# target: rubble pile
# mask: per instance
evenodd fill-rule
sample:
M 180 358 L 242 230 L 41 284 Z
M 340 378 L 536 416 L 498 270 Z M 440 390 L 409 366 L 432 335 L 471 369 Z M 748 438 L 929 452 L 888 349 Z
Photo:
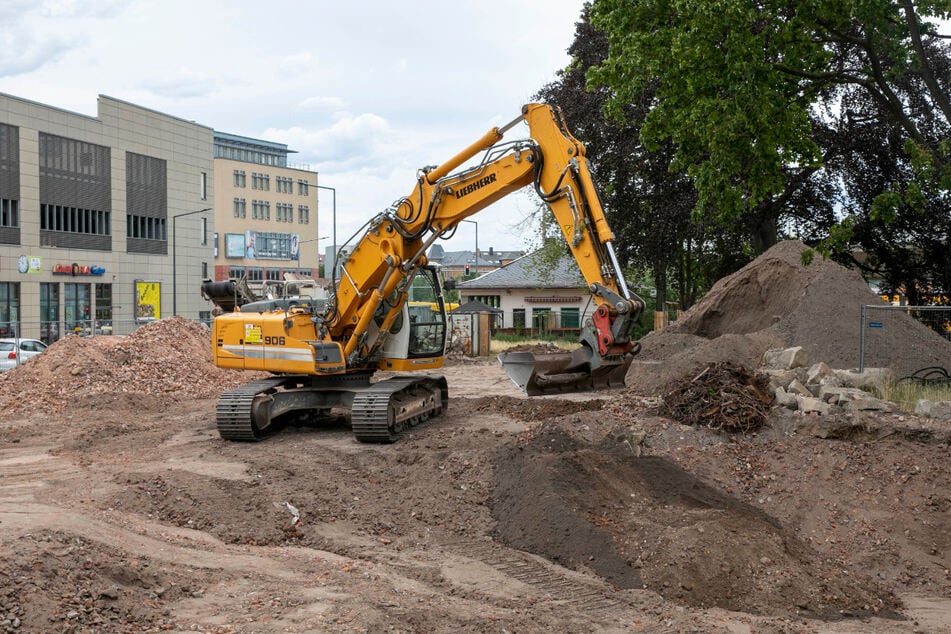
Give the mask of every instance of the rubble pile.
M 769 386 L 774 396 L 774 405 L 806 414 L 828 415 L 843 411 L 847 413 L 870 412 L 880 412 L 891 413 L 899 410 L 898 405 L 878 397 L 887 385 L 894 382 L 896 378 L 890 368 L 865 368 L 862 372 L 845 369 L 834 369 L 824 362 L 810 364 L 809 356 L 801 346 L 792 348 L 768 350 L 764 355 L 762 370 L 769 378 Z M 936 419 L 951 420 L 951 402 L 941 401 L 935 403 L 920 399 L 915 405 L 915 414 Z
M 127 336 L 108 336 L 86 337 L 70 335 L 54 343 L 42 354 L 0 376 L 0 410 L 11 412 L 38 411 L 52 413 L 63 411 L 69 404 L 90 396 L 105 394 L 147 395 L 159 397 L 161 401 L 177 401 L 199 398 L 211 398 L 257 377 L 245 372 L 217 368 L 212 360 L 209 328 L 201 324 L 179 316 L 148 323 Z
M 729 361 L 756 368 L 767 350 L 800 347 L 810 358 L 821 359 L 832 367 L 850 368 L 859 366 L 861 309 L 863 305 L 886 305 L 868 286 L 858 273 L 816 254 L 809 264 L 804 264 L 801 255 L 809 248 L 799 241 L 791 240 L 781 242 L 735 273 L 718 281 L 708 293 L 673 324 L 642 339 L 642 351 L 632 364 L 626 383 L 640 394 L 656 394 L 667 384 L 695 375 L 709 364 Z M 894 322 L 881 335 L 886 349 L 894 352 L 889 360 L 889 369 L 901 378 L 927 366 L 948 366 L 951 362 L 951 343 L 908 315 L 896 313 Z

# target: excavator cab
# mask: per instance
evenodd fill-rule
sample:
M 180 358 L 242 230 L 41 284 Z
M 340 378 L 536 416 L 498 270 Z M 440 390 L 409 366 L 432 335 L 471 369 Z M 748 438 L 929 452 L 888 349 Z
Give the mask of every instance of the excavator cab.
M 435 267 L 428 265 L 420 268 L 409 287 L 408 300 L 404 302 L 402 312 L 390 329 L 383 351 L 384 358 L 379 367 L 388 370 L 414 370 L 441 367 L 447 343 L 447 315 L 441 287 Z

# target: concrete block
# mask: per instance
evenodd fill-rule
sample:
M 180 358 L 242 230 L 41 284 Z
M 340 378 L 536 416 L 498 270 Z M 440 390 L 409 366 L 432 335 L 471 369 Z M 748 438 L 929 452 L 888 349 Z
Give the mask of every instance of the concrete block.
M 828 414 L 831 409 L 831 405 L 815 398 L 798 395 L 797 398 L 799 411 L 806 413 L 816 413 L 822 415 Z

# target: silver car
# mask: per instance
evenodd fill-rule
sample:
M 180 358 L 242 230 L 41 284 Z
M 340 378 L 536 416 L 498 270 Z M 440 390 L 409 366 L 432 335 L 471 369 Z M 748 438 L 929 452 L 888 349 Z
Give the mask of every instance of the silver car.
M 33 339 L 15 338 L 0 338 L 0 373 L 9 370 L 16 366 L 21 364 L 46 350 L 47 346 L 41 341 Z

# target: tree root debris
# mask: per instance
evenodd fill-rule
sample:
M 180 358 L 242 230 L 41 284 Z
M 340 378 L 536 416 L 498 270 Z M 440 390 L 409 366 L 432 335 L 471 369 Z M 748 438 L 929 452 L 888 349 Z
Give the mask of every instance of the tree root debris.
M 749 433 L 762 427 L 770 410 L 773 398 L 768 389 L 767 377 L 727 361 L 709 365 L 696 375 L 671 384 L 665 392 L 659 410 L 659 414 L 685 424 L 732 432 Z

